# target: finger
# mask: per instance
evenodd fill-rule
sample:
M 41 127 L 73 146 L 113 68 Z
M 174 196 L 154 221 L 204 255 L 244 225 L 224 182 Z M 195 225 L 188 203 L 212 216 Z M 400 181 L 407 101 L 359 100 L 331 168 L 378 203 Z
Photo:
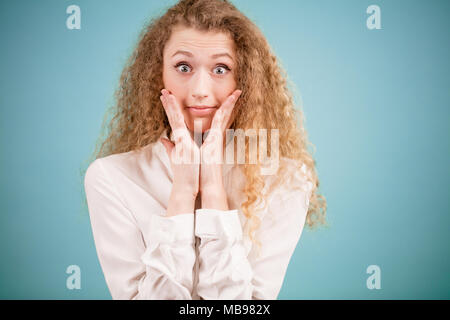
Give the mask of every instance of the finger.
M 175 129 L 176 125 L 176 112 L 174 109 L 174 108 L 170 102 L 167 97 L 167 94 L 165 94 L 165 89 L 163 89 L 162 91 L 161 89 L 162 96 L 160 96 L 161 101 L 166 112 L 167 118 L 168 116 L 169 123 L 172 129 L 172 131 Z
M 219 130 L 222 132 L 225 130 L 236 102 L 242 92 L 241 90 L 235 90 L 225 101 L 220 107 L 215 114 L 212 123 L 211 128 L 214 128 L 215 130 Z
M 233 109 L 238 98 L 242 92 L 241 90 L 235 90 L 225 101 L 220 107 L 215 114 L 207 137 L 204 144 L 215 144 L 215 140 L 220 141 L 220 137 L 223 137 L 224 133 L 229 121 Z
M 185 122 L 183 114 L 174 95 L 170 94 L 165 88 L 160 92 L 164 94 L 160 97 L 167 115 L 168 120 L 173 133 L 174 138 L 176 143 L 178 143 L 184 140 L 185 142 L 190 136 L 190 135 Z
M 160 138 L 161 141 L 164 146 L 169 157 L 169 159 L 170 159 L 172 151 L 173 147 L 174 149 L 174 144 L 169 140 L 165 138 Z
M 164 94 L 160 97 L 167 115 L 168 117 L 169 123 L 174 133 L 178 132 L 181 130 L 187 130 L 186 123 L 185 125 L 184 117 L 181 111 L 181 108 L 176 100 L 175 96 L 169 93 L 166 89 L 162 89 L 160 93 Z
M 161 101 L 164 109 L 166 113 L 169 123 L 172 129 L 173 132 L 175 124 L 174 116 L 174 112 L 168 102 L 165 96 L 161 94 L 160 99 Z

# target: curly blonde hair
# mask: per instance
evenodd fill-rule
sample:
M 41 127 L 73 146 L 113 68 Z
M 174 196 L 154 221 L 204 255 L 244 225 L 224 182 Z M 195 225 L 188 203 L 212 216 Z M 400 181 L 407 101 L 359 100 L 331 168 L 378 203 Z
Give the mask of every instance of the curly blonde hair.
M 150 20 L 148 24 L 140 33 L 137 45 L 128 60 L 121 74 L 119 86 L 115 93 L 116 104 L 109 110 L 113 117 L 109 121 L 106 114 L 102 127 L 102 133 L 106 128 L 105 123 L 109 122 L 109 133 L 105 139 L 101 136 L 97 142 L 96 149 L 91 160 L 113 154 L 136 151 L 149 144 L 156 142 L 166 128 L 170 136 L 171 128 L 160 100 L 160 90 L 164 87 L 162 79 L 163 61 L 163 49 L 170 37 L 172 28 L 177 24 L 203 31 L 223 32 L 231 36 L 235 43 L 237 61 L 236 84 L 242 93 L 234 108 L 235 117 L 231 129 L 267 129 L 269 145 L 271 129 L 279 129 L 279 156 L 294 160 L 298 171 L 304 163 L 309 173 L 309 179 L 313 186 L 312 190 L 309 194 L 309 205 L 305 224 L 313 228 L 319 223 L 325 224 L 326 200 L 318 191 L 319 183 L 315 167 L 316 163 L 307 149 L 307 134 L 304 128 L 302 111 L 295 108 L 286 73 L 279 64 L 264 36 L 256 25 L 227 0 L 181 0 L 161 16 Z M 248 199 L 242 203 L 242 212 L 248 220 L 247 233 L 254 243 L 254 234 L 261 222 L 256 212 L 258 201 L 266 200 L 268 195 L 261 193 L 266 183 L 260 172 L 261 164 L 248 164 L 249 140 L 245 140 L 246 159 L 245 164 L 239 164 L 245 177 L 245 186 L 243 190 Z M 280 161 L 276 182 L 270 189 L 274 190 L 282 181 L 288 183 L 292 174 L 287 174 L 286 165 Z

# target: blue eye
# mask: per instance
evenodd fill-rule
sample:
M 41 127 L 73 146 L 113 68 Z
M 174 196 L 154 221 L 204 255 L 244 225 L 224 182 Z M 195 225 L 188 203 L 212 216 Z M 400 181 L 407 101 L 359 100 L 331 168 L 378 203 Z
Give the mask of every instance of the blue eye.
M 185 63 L 180 63 L 178 64 L 174 67 L 179 68 L 180 66 L 184 67 L 182 69 L 178 69 L 180 72 L 185 73 L 187 72 L 181 70 L 186 70 L 186 68 L 189 68 L 190 70 L 190 66 L 189 66 Z
M 180 62 L 174 66 L 177 68 L 179 72 L 183 73 L 187 73 L 191 71 L 192 71 L 192 69 L 187 62 Z M 215 72 L 213 73 L 219 75 L 223 75 L 225 74 L 229 71 L 231 71 L 231 70 L 227 65 L 221 64 L 219 65 L 217 65 L 214 70 L 220 70 L 219 72 Z
M 220 68 L 224 70 L 220 73 L 217 74 L 224 74 L 229 71 L 231 70 L 225 65 L 220 65 L 216 67 L 217 68 L 215 69 Z

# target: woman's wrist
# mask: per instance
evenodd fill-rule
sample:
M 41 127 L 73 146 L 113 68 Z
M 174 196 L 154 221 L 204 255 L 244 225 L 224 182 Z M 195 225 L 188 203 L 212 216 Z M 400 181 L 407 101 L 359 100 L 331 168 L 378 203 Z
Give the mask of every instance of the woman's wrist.
M 226 211 L 229 210 L 226 192 L 222 185 L 221 186 L 206 188 L 201 192 L 201 201 L 202 203 L 201 207 L 205 209 L 213 209 Z
M 198 187 L 197 190 L 189 186 L 174 183 L 172 187 L 171 194 L 173 194 L 185 199 L 190 198 L 191 198 L 195 201 L 196 198 L 198 193 Z
M 182 214 L 190 213 L 194 213 L 196 196 L 195 192 L 190 191 L 192 190 L 186 189 L 178 188 L 174 186 L 171 193 L 167 210 L 167 216 L 172 216 Z

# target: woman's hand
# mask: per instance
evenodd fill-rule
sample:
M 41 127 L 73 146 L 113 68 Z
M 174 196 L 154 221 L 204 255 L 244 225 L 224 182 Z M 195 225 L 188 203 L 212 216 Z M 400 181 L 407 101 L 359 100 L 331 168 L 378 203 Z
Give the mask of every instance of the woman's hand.
M 171 196 L 169 201 L 168 216 L 182 213 L 188 213 L 194 211 L 196 197 L 199 191 L 199 183 L 200 151 L 198 146 L 192 139 L 188 129 L 187 129 L 181 109 L 175 97 L 165 89 L 162 89 L 160 98 L 167 115 L 173 134 L 175 144 L 168 139 L 162 138 L 161 139 L 169 157 L 174 178 Z
M 223 152 L 225 132 L 227 128 L 234 106 L 242 91 L 236 89 L 225 101 L 216 112 L 212 121 L 211 127 L 207 136 L 200 148 L 201 163 L 200 168 L 200 191 L 202 198 L 202 208 L 206 208 L 224 210 L 228 210 L 227 199 L 223 183 L 222 169 L 223 159 Z

